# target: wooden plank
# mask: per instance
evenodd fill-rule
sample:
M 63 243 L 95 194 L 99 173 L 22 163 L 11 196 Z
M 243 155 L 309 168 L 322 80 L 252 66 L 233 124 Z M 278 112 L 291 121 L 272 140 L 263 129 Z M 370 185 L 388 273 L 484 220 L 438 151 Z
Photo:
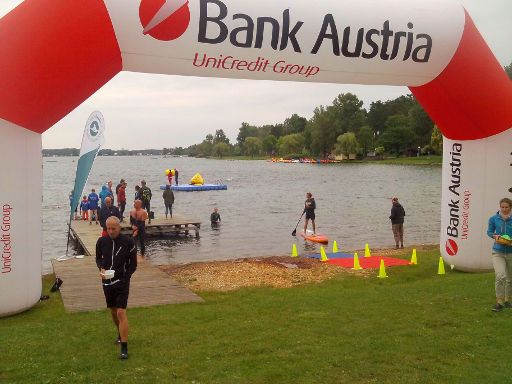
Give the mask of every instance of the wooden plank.
M 175 214 L 172 219 L 158 218 L 152 220 L 151 224 L 146 223 L 146 233 L 148 237 L 157 236 L 182 235 L 188 235 L 188 231 L 194 231 L 196 237 L 199 237 L 199 230 L 201 222 L 199 220 L 191 219 Z M 100 226 L 93 223 L 91 226 L 88 222 L 81 220 L 72 221 L 71 230 L 73 236 L 84 250 L 84 254 L 91 256 L 95 255 L 95 246 L 98 238 L 101 234 L 102 230 Z M 122 224 L 122 233 L 131 234 L 131 227 L 127 221 Z
M 54 260 L 52 262 L 55 275 L 64 280 L 60 288 L 61 295 L 65 309 L 69 312 L 95 311 L 106 308 L 101 282 L 95 262 L 95 258 L 89 256 L 82 259 L 72 259 L 61 262 Z M 203 302 L 201 298 L 180 284 L 161 270 L 145 261 L 138 263 L 137 270 L 132 277 L 130 286 L 129 307 L 146 307 L 150 306 L 194 302 Z

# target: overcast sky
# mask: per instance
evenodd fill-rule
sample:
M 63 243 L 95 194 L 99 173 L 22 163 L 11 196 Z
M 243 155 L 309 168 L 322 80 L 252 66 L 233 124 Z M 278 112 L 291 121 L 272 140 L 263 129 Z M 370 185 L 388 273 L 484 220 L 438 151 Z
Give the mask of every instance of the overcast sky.
M 85 122 L 92 110 L 100 110 L 104 114 L 107 126 L 107 148 L 118 149 L 122 148 L 135 149 L 187 146 L 201 142 L 205 135 L 221 128 L 233 142 L 242 122 L 258 125 L 279 123 L 294 113 L 310 118 L 316 106 L 330 104 L 339 93 L 353 92 L 369 107 L 371 101 L 392 99 L 400 95 L 409 93 L 407 87 L 341 85 L 218 79 L 155 75 L 123 72 L 44 134 L 43 135 L 43 148 L 79 147 Z M 461 0 L 499 61 L 504 66 L 512 63 L 512 0 Z M 20 0 L 0 0 L 0 18 L 23 1 Z

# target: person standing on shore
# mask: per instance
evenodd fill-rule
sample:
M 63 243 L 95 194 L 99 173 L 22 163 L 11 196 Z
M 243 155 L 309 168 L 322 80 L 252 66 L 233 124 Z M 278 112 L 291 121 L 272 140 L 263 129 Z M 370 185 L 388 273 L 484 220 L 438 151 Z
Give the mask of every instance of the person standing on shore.
M 317 233 L 316 232 L 316 226 L 315 221 L 316 217 L 315 213 L 316 205 L 315 199 L 312 197 L 312 193 L 308 192 L 306 195 L 306 198 L 305 205 L 303 213 L 307 214 L 306 215 L 304 229 L 304 235 L 306 235 L 308 226 L 309 220 L 311 220 L 313 229 L 313 234 Z
M 512 204 L 512 200 L 508 198 L 504 198 L 500 200 L 500 211 L 488 219 L 488 224 L 487 235 L 494 240 L 492 251 L 492 261 L 495 272 L 495 283 L 496 303 L 491 311 L 498 312 L 506 308 L 512 308 L 512 242 L 510 239 L 512 236 L 512 216 L 511 212 Z
M 126 189 L 127 183 L 123 180 L 118 189 L 116 186 L 117 193 L 118 205 L 120 213 L 120 221 L 123 222 L 124 220 L 124 213 L 126 205 Z
M 102 237 L 108 236 L 106 222 L 108 218 L 113 216 L 119 218 L 120 220 L 121 216 L 118 208 L 113 205 L 111 197 L 110 196 L 105 198 L 105 204 L 101 208 L 99 212 L 99 219 L 101 227 L 103 228 Z
M 97 225 L 98 223 L 98 208 L 99 198 L 98 193 L 97 195 L 94 188 L 93 188 L 88 196 L 90 215 L 89 214 L 90 221 L 90 225 L 92 225 L 92 221 L 94 217 L 94 219 Z
M 107 188 L 110 193 L 110 195 L 112 199 L 112 204 L 115 205 L 115 198 L 117 194 L 118 193 L 114 194 L 112 186 L 113 186 L 113 183 L 110 179 L 107 184 Z
M 114 217 L 109 217 L 106 222 L 108 236 L 99 238 L 96 244 L 96 263 L 99 270 L 102 281 L 102 285 L 107 307 L 110 309 L 111 316 L 118 333 L 118 338 L 121 348 L 119 357 L 122 359 L 128 359 L 128 335 L 129 325 L 126 311 L 128 301 L 130 282 L 131 277 L 137 268 L 136 248 L 133 241 L 130 237 L 120 234 L 121 226 L 118 218 Z M 114 275 L 108 278 L 105 274 L 106 270 L 115 270 Z
M 163 197 L 166 210 L 165 213 L 166 220 L 167 218 L 169 213 L 171 218 L 172 218 L 172 206 L 174 203 L 175 197 L 170 185 L 166 185 L 166 188 L 163 193 Z
M 150 204 L 152 196 L 152 193 L 150 188 L 146 186 L 146 181 L 142 179 L 141 184 L 140 192 L 142 203 L 142 209 L 146 209 L 149 219 L 148 223 L 151 223 L 151 219 Z
M 105 199 L 110 196 L 111 198 L 112 196 L 112 194 L 108 188 L 108 186 L 103 184 L 102 189 L 99 194 L 99 195 L 101 202 L 101 206 L 102 208 L 105 204 Z
M 130 222 L 132 226 L 133 232 L 133 236 L 136 246 L 138 241 L 140 245 L 141 255 L 143 258 L 145 254 L 145 220 L 147 220 L 148 216 L 147 212 L 142 208 L 142 203 L 140 200 L 136 200 L 134 204 L 134 209 L 130 213 Z
M 396 246 L 395 247 L 397 250 L 399 247 L 399 243 L 401 248 L 404 248 L 403 243 L 403 235 L 404 231 L 403 226 L 405 214 L 405 211 L 403 207 L 398 201 L 398 197 L 392 197 L 392 205 L 390 218 L 392 225 L 392 229 Z
M 87 196 L 83 196 L 83 198 L 80 204 L 80 207 L 82 218 L 84 221 L 88 221 L 89 201 L 88 203 Z

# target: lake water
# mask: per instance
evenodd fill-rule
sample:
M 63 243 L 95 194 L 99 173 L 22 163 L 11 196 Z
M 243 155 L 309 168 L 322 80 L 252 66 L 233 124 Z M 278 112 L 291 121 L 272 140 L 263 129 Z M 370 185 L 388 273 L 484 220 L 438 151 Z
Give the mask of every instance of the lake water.
M 290 235 L 302 212 L 306 192 L 311 191 L 316 200 L 317 231 L 327 235 L 343 249 L 361 249 L 366 242 L 372 247 L 395 246 L 389 219 L 392 196 L 398 196 L 406 211 L 405 232 L 405 245 L 437 243 L 439 238 L 440 221 L 441 167 L 407 166 L 376 164 L 346 164 L 324 165 L 271 163 L 264 161 L 235 161 L 141 156 L 137 157 L 97 157 L 86 188 L 87 194 L 93 186 L 98 191 L 106 181 L 112 180 L 115 186 L 122 177 L 128 182 L 127 194 L 130 204 L 134 186 L 144 178 L 153 192 L 152 208 L 157 216 L 163 216 L 165 211 L 159 186 L 166 183 L 165 169 L 176 168 L 180 171 L 180 183 L 187 183 L 196 172 L 200 172 L 207 183 L 223 182 L 228 185 L 228 191 L 190 192 L 175 192 L 174 212 L 202 220 L 199 240 L 192 237 L 152 241 L 148 243 L 146 256 L 152 263 L 163 264 L 289 254 L 295 240 L 300 254 L 319 251 L 319 245 L 304 242 L 300 237 L 295 238 Z M 68 210 L 68 195 L 73 186 L 77 158 L 44 158 L 43 235 L 43 263 L 45 273 L 51 270 L 50 259 L 65 254 Z M 218 207 L 222 218 L 222 226 L 214 229 L 209 226 L 209 216 L 214 207 Z

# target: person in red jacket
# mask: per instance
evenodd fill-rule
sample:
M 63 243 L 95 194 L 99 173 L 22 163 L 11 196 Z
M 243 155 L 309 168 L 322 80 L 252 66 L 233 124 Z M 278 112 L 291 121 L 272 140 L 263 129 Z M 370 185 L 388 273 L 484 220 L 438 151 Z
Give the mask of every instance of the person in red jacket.
M 127 184 L 124 180 L 119 187 L 118 189 L 117 196 L 118 205 L 121 217 L 120 222 L 124 222 L 124 213 L 126 205 L 126 188 Z

